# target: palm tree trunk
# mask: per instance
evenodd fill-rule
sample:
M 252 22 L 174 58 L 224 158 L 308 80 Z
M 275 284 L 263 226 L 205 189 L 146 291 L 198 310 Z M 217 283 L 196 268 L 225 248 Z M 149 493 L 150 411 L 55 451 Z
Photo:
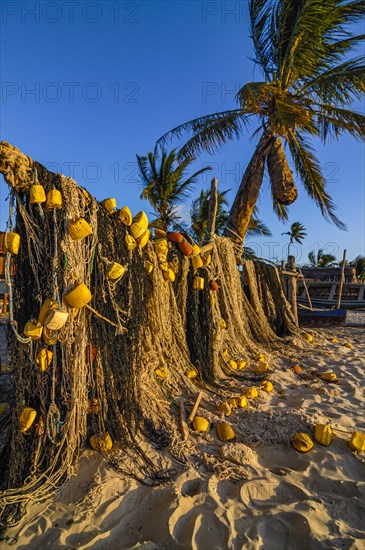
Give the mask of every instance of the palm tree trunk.
M 237 245 L 242 247 L 250 222 L 263 180 L 265 161 L 272 144 L 272 137 L 264 133 L 261 137 L 250 162 L 246 169 L 230 212 L 224 232 L 224 236 L 228 237 Z

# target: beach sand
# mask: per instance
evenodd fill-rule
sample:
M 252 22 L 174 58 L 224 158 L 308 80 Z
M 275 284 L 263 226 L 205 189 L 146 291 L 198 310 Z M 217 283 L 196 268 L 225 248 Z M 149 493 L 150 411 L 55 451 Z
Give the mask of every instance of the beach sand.
M 75 475 L 54 498 L 45 503 L 31 504 L 20 523 L 8 531 L 7 535 L 16 539 L 16 549 L 130 549 L 134 548 L 174 550 L 188 548 L 201 550 L 228 549 L 308 550 L 313 549 L 335 549 L 360 550 L 365 548 L 365 454 L 356 456 L 348 447 L 349 434 L 355 430 L 365 432 L 364 404 L 365 334 L 364 313 L 350 318 L 352 326 L 315 330 L 314 342 L 284 347 L 282 355 L 278 354 L 269 361 L 277 368 L 270 378 L 274 384 L 274 391 L 261 397 L 249 414 L 256 414 L 258 424 L 271 410 L 276 416 L 288 411 L 308 424 L 327 423 L 341 430 L 328 448 L 316 442 L 309 453 L 301 454 L 287 444 L 245 446 L 245 441 L 240 434 L 236 443 L 224 444 L 217 441 L 217 447 L 224 447 L 225 456 L 231 456 L 237 447 L 245 459 L 246 478 L 235 482 L 220 479 L 203 467 L 198 470 L 180 468 L 174 482 L 162 486 L 152 487 L 119 477 L 98 453 L 88 450 L 83 453 Z M 306 374 L 314 370 L 337 373 L 339 384 L 329 384 L 319 380 L 314 382 L 294 374 L 291 367 L 294 363 L 300 365 Z M 238 414 L 237 426 L 247 412 L 243 409 Z M 345 342 L 352 342 L 352 350 L 343 346 Z M 9 547 L 6 541 L 0 543 L 1 549 Z M 203 437 L 191 433 L 190 437 Z

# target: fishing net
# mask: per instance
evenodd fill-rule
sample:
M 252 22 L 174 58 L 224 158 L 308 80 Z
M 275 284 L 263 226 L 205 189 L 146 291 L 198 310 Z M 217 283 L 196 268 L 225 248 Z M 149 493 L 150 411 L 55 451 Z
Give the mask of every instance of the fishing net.
M 10 307 L 8 337 L 9 363 L 13 370 L 14 395 L 12 404 L 0 424 L 7 436 L 1 449 L 0 498 L 0 525 L 4 529 L 18 520 L 28 502 L 46 499 L 72 475 L 81 449 L 87 444 L 91 435 L 108 433 L 113 441 L 113 450 L 104 455 L 119 472 L 156 484 L 171 479 L 170 461 L 197 466 L 204 463 L 220 475 L 231 470 L 233 479 L 239 472 L 231 464 L 227 471 L 224 457 L 208 453 L 197 437 L 182 438 L 179 420 L 179 402 L 190 408 L 198 392 L 202 392 L 201 408 L 212 422 L 216 417 L 216 401 L 237 393 L 244 382 L 248 388 L 263 377 L 249 372 L 235 373 L 226 359 L 245 360 L 263 344 L 276 348 L 282 334 L 294 334 L 297 328 L 289 307 L 284 298 L 276 269 L 249 263 L 244 276 L 245 293 L 236 263 L 234 248 L 230 240 L 216 237 L 210 245 L 211 263 L 194 274 L 190 259 L 185 257 L 174 243 L 169 243 L 168 261 L 176 276 L 173 283 L 164 278 L 152 242 L 129 251 L 126 241 L 128 228 L 120 222 L 117 213 L 110 213 L 72 179 L 50 172 L 5 142 L 0 143 L 0 169 L 10 187 L 10 213 L 15 208 L 15 228 L 21 239 L 20 251 L 15 258 L 15 276 L 8 275 Z M 29 320 L 37 318 L 46 298 L 53 298 L 69 316 L 53 344 L 24 337 L 24 328 Z M 29 186 L 37 181 L 47 192 L 56 189 L 62 193 L 63 207 L 57 210 L 48 210 L 41 204 L 29 204 Z M 89 304 L 79 309 L 71 308 L 64 296 L 82 282 L 91 290 L 92 298 Z M 75 241 L 68 233 L 69 222 L 79 218 L 86 220 L 93 232 L 85 238 Z M 25 406 L 34 409 L 37 415 L 31 427 L 24 432 L 20 431 L 19 418 Z M 44 371 L 35 363 L 39 352 L 45 348 L 53 352 L 51 364 Z M 112 281 L 107 274 L 114 261 L 125 266 L 125 274 L 118 280 Z M 192 290 L 196 275 L 204 280 L 204 290 Z M 218 291 L 209 290 L 212 280 L 218 282 Z M 146 271 L 146 260 L 153 265 L 152 272 Z M 195 372 L 196 378 L 187 377 L 188 372 Z M 8 231 L 13 230 L 11 214 Z

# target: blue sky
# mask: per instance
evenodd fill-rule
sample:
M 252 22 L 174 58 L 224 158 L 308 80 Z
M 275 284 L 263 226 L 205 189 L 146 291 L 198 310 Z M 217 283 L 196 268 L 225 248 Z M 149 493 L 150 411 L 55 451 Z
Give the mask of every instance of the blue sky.
M 145 154 L 162 134 L 180 123 L 200 115 L 233 108 L 235 90 L 249 80 L 261 80 L 260 72 L 250 59 L 253 55 L 248 29 L 246 2 L 154 1 L 28 1 L 1 2 L 1 137 L 55 171 L 72 176 L 99 200 L 109 196 L 117 197 L 119 207 L 128 204 L 134 213 L 143 208 L 150 212 L 148 204 L 139 200 L 140 189 L 134 154 Z M 365 253 L 364 190 L 364 146 L 347 137 L 323 147 L 319 142 L 316 147 L 339 214 L 349 229 L 345 233 L 326 222 L 299 185 L 299 199 L 290 207 L 290 222 L 300 221 L 306 226 L 308 234 L 301 249 L 296 251 L 299 262 L 305 262 L 308 251 L 323 248 L 340 258 L 345 247 L 350 258 Z M 247 132 L 240 141 L 228 143 L 216 156 L 203 155 L 194 165 L 195 170 L 207 165 L 213 166 L 212 172 L 202 176 L 193 196 L 208 186 L 213 175 L 218 178 L 220 189 L 231 189 L 229 197 L 232 202 L 244 169 L 252 154 L 255 143 Z M 290 227 L 276 220 L 272 212 L 269 188 L 265 181 L 260 197 L 260 216 L 271 229 L 274 237 L 251 240 L 250 244 L 262 257 L 283 259 L 287 238 L 280 235 Z M 7 215 L 7 186 L 0 178 L 1 228 L 5 226 Z M 190 204 L 181 209 L 182 216 L 188 215 Z

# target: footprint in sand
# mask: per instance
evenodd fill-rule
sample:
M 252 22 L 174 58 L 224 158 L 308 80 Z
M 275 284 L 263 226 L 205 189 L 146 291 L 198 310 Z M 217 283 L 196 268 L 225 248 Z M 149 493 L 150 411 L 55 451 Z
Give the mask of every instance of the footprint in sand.
M 202 492 L 202 484 L 201 480 L 197 479 L 193 480 L 189 480 L 183 483 L 182 487 L 181 488 L 181 495 L 185 497 L 188 496 L 192 497 Z
M 231 532 L 230 528 L 215 512 L 217 505 L 213 498 L 208 497 L 205 503 L 199 506 L 194 506 L 193 501 L 191 504 L 192 508 L 187 511 L 185 506 L 179 506 L 170 517 L 169 523 L 170 533 L 174 540 L 185 548 L 189 548 L 195 550 L 209 548 L 209 550 L 217 550 L 231 547 Z
M 311 496 L 296 485 L 283 480 L 273 480 L 263 479 L 261 480 L 251 481 L 243 484 L 241 488 L 241 501 L 249 508 L 253 510 L 261 510 L 270 509 L 281 504 L 288 504 L 305 501 Z
M 259 457 L 259 464 L 269 469 L 276 467 L 289 469 L 298 472 L 305 472 L 311 463 L 311 459 L 308 455 L 302 454 L 302 455 L 290 448 L 286 450 L 281 447 L 271 448 L 273 447 L 262 447 L 257 449 L 257 453 Z
M 270 518 L 259 523 L 257 529 L 259 535 L 263 543 L 263 548 L 267 548 L 271 550 L 285 550 L 289 549 L 302 550 L 307 550 L 312 547 L 311 529 L 309 524 L 304 515 L 294 512 L 281 512 Z

